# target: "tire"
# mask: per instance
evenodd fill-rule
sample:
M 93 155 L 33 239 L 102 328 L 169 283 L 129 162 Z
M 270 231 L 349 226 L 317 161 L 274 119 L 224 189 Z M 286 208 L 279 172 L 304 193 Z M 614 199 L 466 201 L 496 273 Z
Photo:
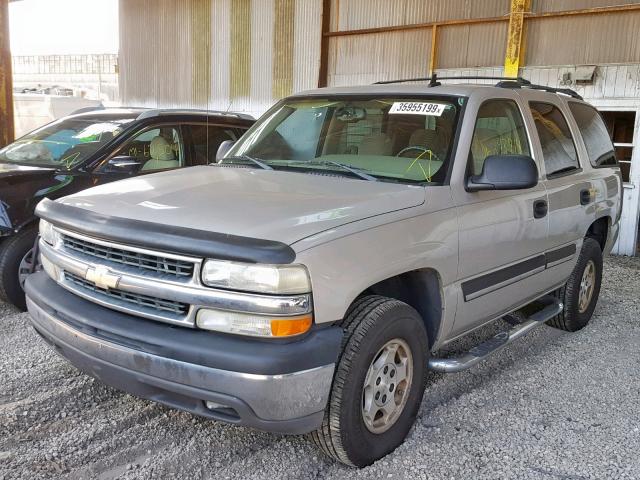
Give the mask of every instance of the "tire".
M 554 327 L 571 332 L 577 331 L 585 327 L 588 323 L 596 306 L 601 286 L 603 262 L 600 244 L 592 238 L 586 237 L 584 241 L 575 267 L 566 284 L 554 293 L 564 302 L 564 312 L 550 320 L 548 324 Z M 583 277 L 590 268 L 594 268 L 591 293 L 588 297 L 588 302 L 581 304 L 581 300 L 585 298 L 581 293 Z
M 343 323 L 345 333 L 322 426 L 310 434 L 311 440 L 330 457 L 347 465 L 359 467 L 367 466 L 391 452 L 403 442 L 414 422 L 420 406 L 425 387 L 429 352 L 427 333 L 421 317 L 413 308 L 402 302 L 380 296 L 366 296 L 356 301 L 350 308 Z M 382 402 L 383 396 L 378 397 L 374 395 L 387 391 L 392 392 L 385 405 L 392 409 L 398 404 L 394 415 L 386 416 L 388 422 L 384 424 L 386 414 L 376 420 L 379 410 L 373 400 Z M 370 411 L 369 420 L 365 420 L 364 407 L 365 399 L 369 399 Z M 402 362 L 412 366 L 406 369 L 408 375 L 402 380 Z M 398 347 L 395 353 L 388 357 L 389 362 L 384 363 L 383 356 L 393 351 L 393 344 Z M 395 371 L 400 382 L 394 386 L 393 379 Z M 374 367 L 371 363 L 377 359 L 379 364 Z
M 25 295 L 19 279 L 19 271 L 21 263 L 33 247 L 38 231 L 36 227 L 32 227 L 23 230 L 11 237 L 5 240 L 0 246 L 0 298 L 12 304 L 24 312 L 26 308 Z

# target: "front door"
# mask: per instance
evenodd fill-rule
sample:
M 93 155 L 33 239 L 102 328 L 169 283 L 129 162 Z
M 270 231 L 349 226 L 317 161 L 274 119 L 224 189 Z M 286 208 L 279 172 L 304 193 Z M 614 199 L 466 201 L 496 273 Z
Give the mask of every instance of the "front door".
M 454 186 L 460 228 L 459 275 L 460 284 L 457 315 L 451 335 L 455 335 L 479 325 L 519 306 L 537 292 L 544 288 L 544 248 L 548 231 L 548 220 L 543 210 L 547 199 L 545 186 L 540 182 L 536 187 L 524 190 L 467 192 L 462 185 Z M 521 105 L 514 99 L 487 99 L 478 109 L 470 150 L 467 176 L 481 173 L 485 158 L 491 155 L 505 155 L 510 154 L 533 155 L 522 114 Z

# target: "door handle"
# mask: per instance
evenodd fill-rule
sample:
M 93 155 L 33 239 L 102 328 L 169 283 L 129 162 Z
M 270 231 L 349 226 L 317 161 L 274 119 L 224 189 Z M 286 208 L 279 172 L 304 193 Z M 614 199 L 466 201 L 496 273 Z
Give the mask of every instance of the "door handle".
M 592 202 L 591 201 L 591 190 L 589 189 L 584 189 L 580 191 L 580 205 L 584 205 L 583 206 L 587 205 Z
M 543 199 L 541 199 L 534 201 L 533 206 L 533 208 L 534 218 L 538 219 L 546 216 L 548 212 L 548 205 L 547 201 Z

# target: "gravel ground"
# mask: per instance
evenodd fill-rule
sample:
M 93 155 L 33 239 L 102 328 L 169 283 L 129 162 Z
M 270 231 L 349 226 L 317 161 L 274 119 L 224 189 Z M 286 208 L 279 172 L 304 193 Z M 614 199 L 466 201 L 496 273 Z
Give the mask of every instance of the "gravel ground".
M 598 307 L 590 325 L 579 333 L 569 334 L 544 326 L 466 373 L 432 375 L 416 425 L 401 448 L 375 464 L 362 470 L 349 469 L 328 460 L 302 438 L 273 435 L 205 420 L 120 393 L 76 371 L 48 349 L 28 325 L 27 315 L 0 304 L 0 479 L 66 478 L 70 479 L 155 478 L 370 478 L 495 479 L 499 478 L 566 479 L 640 478 L 640 323 L 640 260 L 614 257 L 606 262 L 605 282 Z M 478 335 L 489 335 L 490 328 Z

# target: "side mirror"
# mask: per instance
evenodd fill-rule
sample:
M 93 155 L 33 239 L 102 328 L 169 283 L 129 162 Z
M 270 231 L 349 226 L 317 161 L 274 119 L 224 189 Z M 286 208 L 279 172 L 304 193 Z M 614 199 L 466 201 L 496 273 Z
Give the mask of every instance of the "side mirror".
M 135 157 L 124 155 L 120 155 L 111 158 L 107 163 L 103 171 L 109 173 L 121 173 L 130 174 L 138 171 L 142 163 Z
M 232 140 L 224 140 L 226 141 L 221 142 L 216 153 L 216 161 L 219 162 L 227 153 L 233 146 L 236 142 Z
M 466 188 L 467 191 L 495 190 L 513 190 L 533 188 L 538 182 L 538 170 L 535 162 L 531 157 L 524 155 L 490 155 L 485 159 L 481 174 L 470 176 L 467 181 Z

